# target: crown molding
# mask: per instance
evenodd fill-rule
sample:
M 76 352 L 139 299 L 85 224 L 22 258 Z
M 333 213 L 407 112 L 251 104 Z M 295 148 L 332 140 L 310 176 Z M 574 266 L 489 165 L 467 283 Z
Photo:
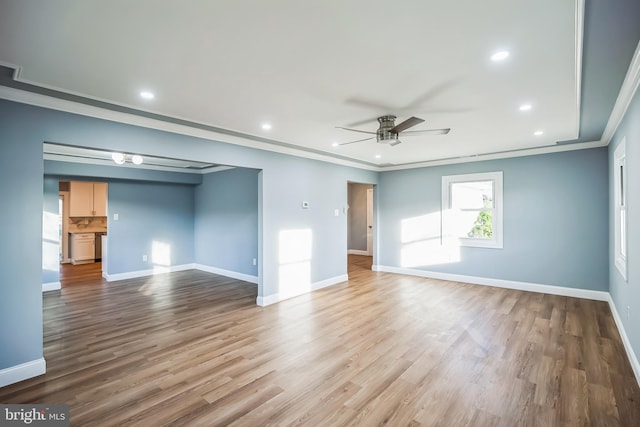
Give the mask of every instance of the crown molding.
M 640 83 L 640 41 L 637 46 L 621 88 L 602 136 L 601 140 L 606 146 L 610 143 L 617 129 L 625 115 L 630 104 L 637 90 Z
M 576 98 L 576 118 L 574 136 L 575 134 L 575 139 L 579 139 L 581 118 L 581 104 L 582 82 L 582 68 L 583 50 L 584 28 L 585 4 L 585 0 L 576 0 L 575 7 L 575 57 L 574 62 L 575 66 Z
M 179 134 L 267 151 L 327 162 L 366 170 L 377 171 L 381 170 L 378 166 L 365 164 L 305 150 L 291 147 L 284 144 L 268 143 L 249 139 L 249 135 L 245 138 L 171 122 L 103 108 L 81 103 L 5 86 L 0 86 L 0 98 L 20 103 L 101 119 Z

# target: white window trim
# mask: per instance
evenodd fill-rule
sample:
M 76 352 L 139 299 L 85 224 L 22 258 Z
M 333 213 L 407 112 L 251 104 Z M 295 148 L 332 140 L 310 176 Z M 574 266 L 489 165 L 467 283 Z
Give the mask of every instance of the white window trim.
M 623 139 L 614 152 L 614 201 L 615 233 L 614 252 L 615 266 L 625 281 L 627 281 L 627 257 L 621 252 L 621 244 L 622 238 L 628 236 L 622 236 L 622 230 L 628 230 L 628 215 L 625 215 L 625 223 L 623 228 L 622 226 L 620 216 L 622 210 L 627 210 L 626 205 L 628 205 L 627 192 L 628 182 L 627 178 L 626 153 L 626 138 Z M 623 168 L 622 178 L 619 172 L 621 165 Z M 624 206 L 621 204 L 624 199 Z M 626 249 L 624 253 L 629 253 Z M 628 242 L 626 238 L 623 241 Z
M 443 243 L 452 237 L 449 228 L 447 215 L 451 205 L 451 184 L 455 183 L 481 181 L 493 181 L 494 188 L 493 231 L 493 239 L 457 238 L 459 246 L 503 249 L 503 171 L 493 172 L 456 175 L 442 176 L 442 218 L 441 231 Z

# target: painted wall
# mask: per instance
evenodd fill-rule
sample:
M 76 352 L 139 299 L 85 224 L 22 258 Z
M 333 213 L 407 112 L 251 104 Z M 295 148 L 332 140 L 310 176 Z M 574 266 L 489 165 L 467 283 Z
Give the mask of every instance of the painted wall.
M 0 280 L 0 370 L 42 357 L 42 218 L 44 175 L 42 155 L 42 142 L 52 141 L 79 146 L 187 159 L 258 169 L 262 178 L 259 182 L 258 224 L 259 236 L 258 250 L 260 282 L 259 296 L 279 295 L 286 286 L 286 280 L 298 264 L 282 261 L 297 248 L 287 238 L 301 230 L 300 235 L 308 236 L 309 256 L 305 279 L 309 285 L 347 275 L 346 216 L 341 212 L 347 201 L 347 181 L 377 183 L 378 174 L 373 172 L 195 137 L 41 108 L 0 99 L 0 196 L 15 203 L 1 205 Z M 132 217 L 126 209 L 120 212 L 122 224 L 109 223 L 109 242 L 112 234 L 142 233 L 139 238 L 147 241 L 161 238 L 159 225 L 150 226 L 142 232 L 127 221 L 138 221 L 141 212 L 161 198 L 172 200 L 159 187 L 144 187 L 153 195 L 146 195 L 140 183 L 135 191 L 121 189 L 110 180 L 104 180 L 109 182 L 109 213 L 118 208 L 118 203 L 137 198 L 146 202 L 135 209 Z M 150 268 L 142 263 L 141 252 L 149 247 L 143 245 L 126 251 L 138 259 L 121 263 L 109 273 Z M 190 198 L 185 191 L 175 191 L 173 203 L 187 206 Z M 182 212 L 175 212 L 158 223 L 166 223 Z M 301 201 L 310 201 L 310 209 L 301 209 Z M 185 246 L 184 253 L 189 254 L 188 243 L 177 243 Z M 10 327 L 16 324 L 21 324 L 20 330 Z M 338 218 L 334 216 L 335 208 L 339 210 Z M 191 241 L 191 259 L 194 254 Z M 52 175 L 60 173 L 50 169 Z M 196 208 L 192 205 L 192 218 Z
M 609 205 L 610 218 L 609 223 L 610 236 L 609 241 L 609 290 L 614 303 L 619 314 L 636 357 L 640 358 L 640 225 L 639 219 L 640 215 L 640 92 L 637 91 L 628 109 L 609 146 L 609 186 L 610 190 Z M 614 263 L 614 241 L 615 237 L 614 220 L 614 164 L 613 153 L 623 139 L 626 140 L 627 202 L 628 231 L 627 236 L 627 282 L 623 280 Z M 629 309 L 629 318 L 627 318 L 627 305 Z
M 44 181 L 43 190 L 42 227 L 43 232 L 42 237 L 42 283 L 52 283 L 59 282 L 59 252 L 60 248 L 59 235 L 59 207 L 58 203 L 59 197 L 59 184 L 57 179 L 52 177 L 45 177 Z
M 258 257 L 258 185 L 259 171 L 252 169 L 238 168 L 204 175 L 202 183 L 195 189 L 195 263 L 254 276 L 258 276 L 258 267 L 251 262 Z
M 0 370 L 42 358 L 42 239 L 43 181 L 42 140 L 29 132 L 25 132 L 25 127 L 29 127 L 22 111 L 0 107 L 0 211 L 0 293 Z M 41 115 L 36 113 L 31 118 L 37 121 Z
M 171 249 L 170 266 L 194 263 L 193 234 L 194 210 L 194 184 L 202 183 L 202 175 L 117 166 L 96 165 L 45 160 L 44 164 L 45 180 L 45 201 L 47 197 L 47 187 L 54 188 L 52 182 L 58 183 L 62 179 L 102 182 L 108 182 L 108 210 L 111 214 L 107 220 L 108 232 L 107 236 L 110 256 L 107 265 L 107 274 L 114 274 L 153 269 L 161 266 L 153 260 L 153 242 L 168 244 Z M 114 222 L 112 213 L 119 213 L 119 220 Z M 142 260 L 142 255 L 147 255 L 147 261 Z M 50 281 L 59 281 L 49 275 Z M 55 200 L 57 211 L 57 188 Z
M 349 183 L 348 190 L 348 202 L 349 206 L 348 217 L 348 249 L 366 251 L 367 249 L 367 189 L 372 189 L 371 185 L 355 183 Z
M 379 198 L 379 239 L 379 265 L 455 274 L 604 291 L 608 290 L 608 265 L 607 261 L 608 239 L 608 212 L 606 208 L 608 201 L 607 148 L 586 150 L 382 173 L 377 191 Z M 446 253 L 440 252 L 441 177 L 446 175 L 487 172 L 503 171 L 504 197 L 504 248 L 500 249 L 462 247 Z
M 290 280 L 296 267 L 300 269 L 298 280 L 302 287 L 347 274 L 347 224 L 343 209 L 347 203 L 347 181 L 375 183 L 377 173 L 288 156 L 273 156 L 269 163 L 271 167 L 263 170 L 263 259 L 263 268 L 270 268 L 264 275 L 264 296 L 290 293 Z M 302 202 L 309 202 L 309 208 L 302 208 Z
M 174 266 L 193 263 L 194 257 L 194 187 L 189 185 L 124 181 L 109 182 L 108 191 L 108 252 L 107 275 Z M 147 255 L 147 261 L 143 260 L 143 255 Z M 114 220 L 114 215 L 118 215 L 118 220 Z

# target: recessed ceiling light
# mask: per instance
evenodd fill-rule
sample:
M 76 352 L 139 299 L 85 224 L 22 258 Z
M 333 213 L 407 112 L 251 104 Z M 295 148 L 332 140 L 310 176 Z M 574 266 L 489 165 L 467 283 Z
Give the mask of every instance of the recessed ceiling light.
M 340 145 L 336 142 L 333 142 L 331 145 L 334 147 L 338 147 Z
M 497 52 L 496 52 L 489 58 L 493 61 L 497 62 L 505 60 L 509 55 L 509 52 L 507 51 L 499 51 Z
M 524 104 L 519 107 L 520 112 L 521 111 L 528 111 L 532 109 L 532 105 L 530 104 Z
M 534 134 L 536 136 L 540 136 L 544 134 L 545 133 L 541 130 L 537 130 L 539 131 L 535 131 Z
M 139 165 L 143 163 L 143 159 L 142 156 L 138 155 L 133 155 L 131 158 L 132 163 L 136 165 Z
M 272 125 L 269 123 L 263 123 L 261 126 L 263 130 L 270 130 L 272 129 Z
M 380 159 L 382 156 L 380 154 L 376 154 L 375 157 L 376 159 Z
M 148 91 L 143 91 L 139 93 L 142 98 L 150 100 L 150 99 L 154 99 L 155 95 L 152 92 Z

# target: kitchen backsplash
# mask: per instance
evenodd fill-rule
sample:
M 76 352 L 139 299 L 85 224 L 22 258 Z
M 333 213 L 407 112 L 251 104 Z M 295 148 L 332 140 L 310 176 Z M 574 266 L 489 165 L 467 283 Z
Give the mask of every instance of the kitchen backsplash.
M 69 219 L 68 230 L 69 232 L 88 231 L 107 231 L 107 217 L 74 217 Z

